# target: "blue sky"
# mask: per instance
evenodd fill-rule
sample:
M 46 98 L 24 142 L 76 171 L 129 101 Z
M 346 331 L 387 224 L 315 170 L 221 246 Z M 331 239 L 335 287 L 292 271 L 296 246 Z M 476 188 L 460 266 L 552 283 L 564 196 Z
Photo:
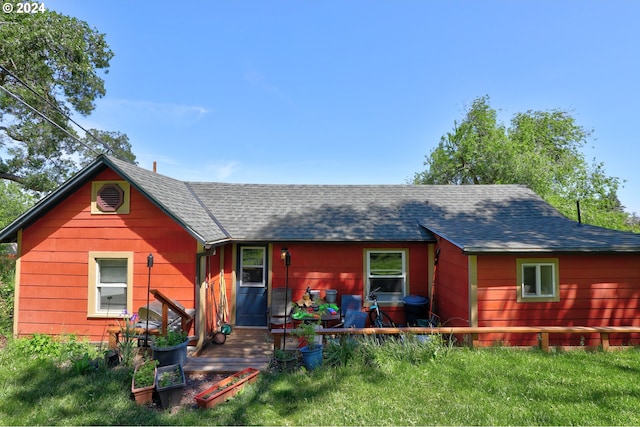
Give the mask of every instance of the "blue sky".
M 127 133 L 141 167 L 151 169 L 156 160 L 159 173 L 183 180 L 264 183 L 371 184 L 403 184 L 423 168 L 424 159 L 474 99 L 487 94 L 505 125 L 519 111 L 561 109 L 570 111 L 582 126 L 595 131 L 584 154 L 605 164 L 606 173 L 626 180 L 618 195 L 629 212 L 640 213 L 640 146 L 637 142 L 640 87 L 640 1 L 487 1 L 271 0 L 199 1 L 49 0 L 45 7 L 84 20 L 105 34 L 115 56 L 105 77 L 107 93 L 90 117 L 75 118 L 84 126 Z

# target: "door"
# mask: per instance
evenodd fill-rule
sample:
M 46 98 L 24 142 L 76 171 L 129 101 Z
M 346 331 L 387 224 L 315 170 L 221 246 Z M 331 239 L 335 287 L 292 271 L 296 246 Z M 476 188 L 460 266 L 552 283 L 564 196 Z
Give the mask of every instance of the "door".
M 267 264 L 266 260 L 267 250 L 265 246 L 240 246 L 238 259 L 239 263 L 237 271 L 238 273 L 236 289 L 236 326 L 266 326 L 267 322 Z

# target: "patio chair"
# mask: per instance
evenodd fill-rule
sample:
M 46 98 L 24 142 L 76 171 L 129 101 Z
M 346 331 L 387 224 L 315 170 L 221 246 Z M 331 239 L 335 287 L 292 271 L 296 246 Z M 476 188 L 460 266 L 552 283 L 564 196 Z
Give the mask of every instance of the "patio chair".
M 276 326 L 280 326 L 284 329 L 287 324 L 292 323 L 291 315 L 293 306 L 291 301 L 292 297 L 292 289 L 287 289 L 285 295 L 285 288 L 274 288 L 272 291 L 271 300 L 271 304 L 268 315 L 270 324 L 270 327 Z
M 340 308 L 341 320 L 335 327 L 352 328 L 364 328 L 366 323 L 367 313 L 362 310 L 362 295 L 341 295 L 341 304 Z

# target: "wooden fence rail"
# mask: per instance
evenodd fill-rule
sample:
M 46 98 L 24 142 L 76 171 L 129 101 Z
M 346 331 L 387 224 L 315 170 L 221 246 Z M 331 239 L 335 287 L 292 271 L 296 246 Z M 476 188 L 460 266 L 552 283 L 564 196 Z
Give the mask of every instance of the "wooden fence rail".
M 545 351 L 549 351 L 549 334 L 599 334 L 601 347 L 605 351 L 609 349 L 609 335 L 613 333 L 640 333 L 640 326 L 598 327 L 581 327 L 577 326 L 569 327 L 556 327 L 548 326 L 544 327 L 526 326 L 518 327 L 513 327 L 404 327 L 382 328 L 325 328 L 317 329 L 316 333 L 320 335 L 355 335 L 402 334 L 414 334 L 418 335 L 427 334 L 458 335 L 471 335 L 471 346 L 477 347 L 479 343 L 479 336 L 485 334 L 504 334 L 508 333 L 529 334 L 540 334 L 540 348 Z M 285 334 L 291 335 L 294 329 L 270 329 L 274 342 L 274 348 L 282 348 L 282 339 Z

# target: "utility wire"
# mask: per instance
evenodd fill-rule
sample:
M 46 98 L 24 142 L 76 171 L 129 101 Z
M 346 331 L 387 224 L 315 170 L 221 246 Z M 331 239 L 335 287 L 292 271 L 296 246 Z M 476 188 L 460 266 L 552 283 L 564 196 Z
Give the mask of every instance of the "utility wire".
M 39 98 L 56 110 L 66 118 L 77 126 L 92 138 L 102 145 L 107 151 L 112 151 L 112 148 L 107 145 L 107 144 L 92 133 L 87 130 L 69 116 L 55 104 L 39 93 L 27 83 L 17 76 L 4 66 L 0 64 L 0 68 L 8 75 L 10 76 L 25 87 Z M 91 150 L 95 153 L 95 150 Z
M 22 103 L 45 120 L 59 129 L 75 140 L 96 155 L 101 154 L 89 146 L 67 130 L 62 127 L 44 114 L 16 95 L 2 85 L 0 85 L 0 89 L 4 90 L 8 94 L 13 98 L 18 101 Z

